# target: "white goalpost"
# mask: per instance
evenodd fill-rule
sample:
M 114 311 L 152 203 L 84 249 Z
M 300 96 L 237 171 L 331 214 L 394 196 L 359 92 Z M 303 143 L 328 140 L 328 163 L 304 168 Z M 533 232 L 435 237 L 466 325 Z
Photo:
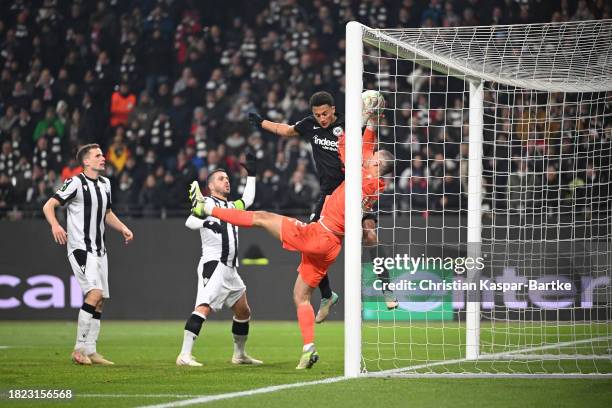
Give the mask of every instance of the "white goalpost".
M 351 21 L 346 28 L 346 105 L 345 376 L 374 375 L 424 376 L 513 376 L 612 377 L 612 20 L 527 25 L 378 30 Z M 371 248 L 362 251 L 361 164 L 361 93 L 367 89 L 379 90 L 387 103 L 378 128 L 378 147 L 395 155 L 395 166 L 377 205 L 378 260 L 368 258 Z M 388 311 L 380 287 L 383 282 L 393 289 L 401 307 Z M 388 283 L 379 275 L 381 268 L 390 273 Z

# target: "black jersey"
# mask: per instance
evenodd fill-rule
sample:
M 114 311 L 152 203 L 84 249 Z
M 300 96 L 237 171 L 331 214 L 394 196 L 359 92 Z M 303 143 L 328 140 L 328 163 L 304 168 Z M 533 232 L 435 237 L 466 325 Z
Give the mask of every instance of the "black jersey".
M 344 118 L 339 117 L 326 128 L 321 128 L 315 118 L 311 115 L 294 124 L 294 129 L 311 143 L 314 159 L 317 169 L 322 193 L 327 195 L 332 193 L 335 188 L 344 180 L 344 166 L 340 159 L 338 151 L 338 143 L 339 137 L 344 133 Z

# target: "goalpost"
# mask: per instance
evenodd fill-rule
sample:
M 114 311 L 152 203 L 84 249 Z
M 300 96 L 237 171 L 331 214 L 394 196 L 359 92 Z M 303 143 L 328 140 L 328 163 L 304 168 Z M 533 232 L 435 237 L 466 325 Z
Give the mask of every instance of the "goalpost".
M 612 45 L 612 20 L 527 25 L 377 30 L 350 21 L 346 29 L 346 121 L 345 350 L 345 376 L 354 377 L 364 373 L 383 375 L 450 376 L 489 375 L 612 376 Z M 388 258 L 387 268 L 401 307 L 387 311 L 372 261 L 362 254 L 361 227 L 361 91 L 376 89 L 386 98 L 384 118 L 379 125 L 379 147 L 395 154 L 394 173 L 378 203 L 378 232 L 380 253 Z

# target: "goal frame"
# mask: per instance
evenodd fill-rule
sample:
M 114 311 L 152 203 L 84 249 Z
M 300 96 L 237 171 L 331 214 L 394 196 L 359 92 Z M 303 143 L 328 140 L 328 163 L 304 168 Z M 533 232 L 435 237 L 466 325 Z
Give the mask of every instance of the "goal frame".
M 395 39 L 352 20 L 346 25 L 345 110 L 346 125 L 345 130 L 347 143 L 345 168 L 347 197 L 360 197 L 362 180 L 361 172 L 362 154 L 361 118 L 364 64 L 363 60 L 364 42 L 377 47 L 384 43 L 380 48 L 397 56 L 414 61 L 427 60 L 433 70 L 459 77 L 469 83 L 469 151 L 467 205 L 467 255 L 475 259 L 481 256 L 482 234 L 483 195 L 482 182 L 484 95 L 484 82 L 492 79 L 468 67 L 459 67 L 451 63 L 447 65 L 443 58 L 439 58 L 428 52 L 405 46 Z M 344 376 L 351 378 L 366 375 L 362 370 L 362 275 L 361 266 L 362 252 L 361 200 L 346 199 L 345 204 L 345 293 Z M 480 302 L 468 299 L 466 306 L 465 329 L 465 360 L 478 360 L 480 355 L 479 349 L 480 321 Z M 446 376 L 464 378 L 472 376 L 532 378 L 536 377 L 575 378 L 579 377 L 596 378 L 612 378 L 612 374 L 511 374 L 451 374 Z M 400 369 L 370 375 L 379 376 L 388 374 L 422 377 L 440 377 L 440 374 L 402 374 Z M 468 271 L 467 280 L 477 279 L 476 270 Z M 548 90 L 543 86 L 531 86 L 525 89 Z M 369 37 L 365 37 L 366 30 Z

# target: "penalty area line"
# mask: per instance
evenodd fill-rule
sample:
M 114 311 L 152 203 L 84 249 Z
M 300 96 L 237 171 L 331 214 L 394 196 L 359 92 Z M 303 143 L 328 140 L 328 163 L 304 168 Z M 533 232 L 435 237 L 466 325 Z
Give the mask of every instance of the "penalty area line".
M 204 396 L 191 399 L 140 407 L 143 408 L 169 408 L 207 403 L 215 401 L 224 400 L 234 398 L 250 396 L 275 392 L 287 389 L 304 387 L 314 385 L 329 384 L 352 379 L 348 377 L 332 377 L 326 379 L 277 385 L 236 392 Z

